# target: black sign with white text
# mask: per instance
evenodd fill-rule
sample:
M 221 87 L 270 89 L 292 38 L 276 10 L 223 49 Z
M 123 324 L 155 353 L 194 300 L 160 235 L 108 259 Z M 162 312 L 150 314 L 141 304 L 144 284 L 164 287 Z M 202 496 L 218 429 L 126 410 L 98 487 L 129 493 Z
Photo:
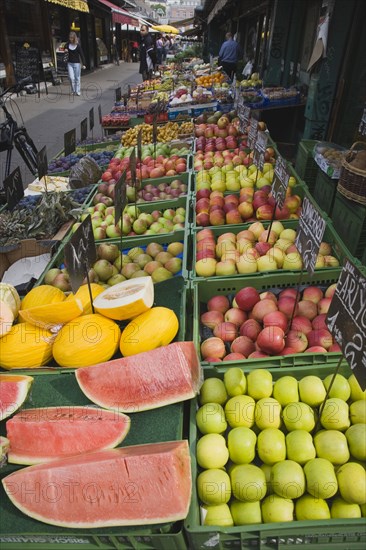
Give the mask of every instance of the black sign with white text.
M 265 162 L 264 158 L 267 146 L 268 138 L 268 134 L 262 131 L 257 131 L 257 138 L 254 145 L 253 156 L 253 162 L 259 170 L 263 170 L 264 162 Z
M 80 126 L 81 137 L 81 141 L 83 141 L 87 139 L 88 129 L 87 118 L 86 118 L 82 120 Z
M 76 230 L 69 242 L 65 247 L 64 255 L 65 263 L 69 273 L 72 290 L 75 294 L 81 285 L 88 271 L 95 262 L 97 258 L 93 229 L 91 221 L 91 216 L 89 215 Z
M 122 95 L 121 91 L 121 87 L 117 87 L 115 90 L 115 100 L 116 102 L 120 102 L 121 100 Z
M 284 204 L 285 199 L 289 181 L 289 174 L 287 170 L 287 164 L 281 155 L 278 155 L 275 166 L 274 171 L 274 179 L 272 184 L 271 193 L 275 200 L 279 208 L 282 209 Z
M 94 127 L 94 108 L 92 107 L 89 111 L 89 127 L 91 131 Z
M 256 142 L 258 130 L 258 122 L 255 118 L 251 117 L 250 125 L 248 135 L 248 147 L 252 148 L 253 150 Z
M 47 150 L 45 145 L 37 154 L 37 166 L 38 176 L 39 182 L 43 177 L 47 176 L 48 171 Z
M 102 109 L 100 104 L 99 103 L 98 110 L 98 116 L 100 125 L 102 125 Z
M 15 207 L 24 196 L 24 192 L 22 179 L 20 169 L 18 166 L 4 181 L 4 187 L 6 195 L 7 206 L 10 211 L 14 209 Z
M 239 128 L 240 132 L 245 133 L 247 133 L 248 125 L 249 125 L 250 115 L 251 111 L 249 107 L 243 103 L 243 99 L 242 96 L 240 96 L 237 109 L 239 120 Z
M 347 260 L 341 274 L 327 314 L 326 323 L 334 338 L 341 348 L 343 354 L 350 366 L 362 389 L 366 390 L 366 278 L 357 267 Z
M 307 197 L 303 198 L 302 208 L 296 235 L 295 244 L 302 258 L 304 267 L 308 271 L 309 275 L 313 275 L 320 245 L 322 241 L 326 225 L 325 221 L 318 210 L 312 204 Z
M 74 128 L 64 134 L 64 152 L 65 156 L 72 154 L 75 151 L 76 147 L 76 129 Z

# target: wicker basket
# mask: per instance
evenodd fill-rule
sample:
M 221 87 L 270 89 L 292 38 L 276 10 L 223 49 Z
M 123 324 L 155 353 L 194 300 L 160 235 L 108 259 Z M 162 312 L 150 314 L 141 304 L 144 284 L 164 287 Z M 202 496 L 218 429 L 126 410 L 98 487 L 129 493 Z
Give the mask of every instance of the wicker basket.
M 343 195 L 350 200 L 366 205 L 366 170 L 352 166 L 350 163 L 356 156 L 356 149 L 360 149 L 366 148 L 366 143 L 362 142 L 355 142 L 343 160 L 337 190 Z

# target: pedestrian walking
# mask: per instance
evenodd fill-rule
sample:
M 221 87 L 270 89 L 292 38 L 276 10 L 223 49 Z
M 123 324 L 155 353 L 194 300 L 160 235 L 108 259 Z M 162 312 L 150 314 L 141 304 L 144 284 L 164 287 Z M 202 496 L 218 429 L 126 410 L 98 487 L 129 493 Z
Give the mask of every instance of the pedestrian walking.
M 154 41 L 148 29 L 148 25 L 141 25 L 140 32 L 141 37 L 140 50 L 140 65 L 139 72 L 142 76 L 143 81 L 152 79 L 152 75 L 154 68 L 156 64 L 156 54 L 154 45 Z
M 86 68 L 85 63 L 85 58 L 80 44 L 79 43 L 76 33 L 72 31 L 69 35 L 69 40 L 65 46 L 67 61 L 68 74 L 70 82 L 72 95 L 80 96 L 81 94 L 80 88 L 81 84 L 81 66 L 84 70 Z
M 219 54 L 219 59 L 218 61 L 227 75 L 229 76 L 230 80 L 232 80 L 237 68 L 237 63 L 241 54 L 241 50 L 239 45 L 232 37 L 232 35 L 229 31 L 225 36 L 226 39 L 223 43 L 220 49 Z
M 157 63 L 159 66 L 162 62 L 163 58 L 163 51 L 164 47 L 163 38 L 161 34 L 159 34 L 157 39 L 156 42 L 156 51 Z
M 117 46 L 117 42 L 116 35 L 113 35 L 112 44 L 112 56 L 113 62 L 119 66 L 119 60 L 120 62 L 119 55 Z

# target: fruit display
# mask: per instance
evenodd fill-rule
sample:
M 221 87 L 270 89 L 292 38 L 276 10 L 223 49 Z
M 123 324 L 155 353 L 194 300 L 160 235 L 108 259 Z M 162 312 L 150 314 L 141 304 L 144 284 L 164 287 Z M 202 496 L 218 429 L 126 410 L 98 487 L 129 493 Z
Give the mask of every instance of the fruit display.
M 170 144 L 166 143 L 166 144 L 159 143 L 155 145 L 153 144 L 143 145 L 141 151 L 141 160 L 144 161 L 147 157 L 151 157 L 151 159 L 155 160 L 159 157 L 164 157 L 165 159 L 169 159 L 173 156 L 186 156 L 190 154 L 191 150 L 191 143 L 183 141 Z M 121 146 L 116 152 L 114 158 L 117 159 L 122 159 L 130 157 L 133 147 L 125 147 Z M 184 127 L 182 123 L 181 128 L 188 133 L 191 126 L 185 125 Z
M 0 421 L 14 414 L 21 406 L 27 397 L 33 382 L 33 377 L 25 375 L 7 374 L 0 374 Z
M 169 103 L 171 107 L 173 107 L 184 104 L 191 103 L 192 101 L 192 96 L 189 92 L 187 88 L 184 86 L 179 86 L 171 95 Z
M 167 176 L 169 177 L 178 175 L 187 171 L 187 158 L 175 154 L 168 158 L 163 155 L 159 155 L 155 160 L 150 155 L 146 156 L 142 162 L 137 162 L 136 167 L 136 177 L 139 181 L 151 178 L 154 179 L 161 178 Z M 129 168 L 130 162 L 129 158 L 125 157 L 121 159 L 115 157 L 110 161 L 109 165 L 101 177 L 102 182 L 110 183 L 109 185 L 115 184 L 121 176 L 123 171 L 127 169 L 126 176 L 126 181 L 131 183 L 131 172 Z
M 240 87 L 241 89 L 254 88 L 261 88 L 262 84 L 262 80 L 260 79 L 260 75 L 257 73 L 253 73 L 250 78 L 246 79 L 243 79 L 240 83 Z
M 153 139 L 153 126 L 149 124 L 141 124 L 127 130 L 123 135 L 121 140 L 123 145 L 128 147 L 137 145 L 137 135 L 141 128 L 142 144 L 148 144 L 152 143 Z M 161 126 L 158 126 L 157 131 L 157 141 L 163 143 L 167 143 L 177 139 L 179 136 L 179 125 L 174 122 L 169 122 Z
M 130 119 L 130 115 L 128 114 L 122 114 L 117 112 L 113 113 L 112 111 L 112 113 L 108 115 L 104 115 L 102 118 L 102 126 L 105 127 L 125 127 L 129 126 Z
M 115 148 L 114 150 L 103 150 L 96 152 L 81 153 L 77 154 L 74 153 L 67 156 L 61 156 L 57 158 L 50 161 L 48 165 L 48 174 L 55 174 L 59 172 L 65 172 L 70 170 L 72 166 L 78 163 L 83 156 L 88 156 L 92 158 L 100 167 L 106 166 L 111 158 L 113 157 Z
M 228 232 L 221 234 L 216 238 L 214 231 L 208 227 L 195 233 L 195 260 L 194 271 L 197 277 L 211 277 L 218 276 L 225 277 L 239 274 L 244 275 L 281 270 L 292 271 L 302 269 L 302 259 L 295 245 L 296 230 L 292 228 L 285 228 L 281 221 L 275 221 L 269 234 L 261 222 L 257 220 L 241 231 L 233 233 Z M 332 254 L 332 245 L 326 242 L 322 242 L 319 251 L 314 270 L 330 267 L 339 267 L 339 261 L 337 257 Z M 241 219 L 239 211 L 235 209 L 232 215 Z
M 366 474 L 362 462 L 366 458 L 364 413 L 365 402 L 361 392 L 356 396 L 352 389 L 355 383 L 355 376 L 337 374 L 333 387 L 326 399 L 326 394 L 332 375 L 322 377 L 312 374 L 301 377 L 275 374 L 265 369 L 255 369 L 245 374 L 239 367 L 225 370 L 223 378 L 206 378 L 201 389 L 196 417 L 197 435 L 195 452 L 198 466 L 196 485 L 199 502 L 203 510 L 202 525 L 225 527 L 254 524 L 314 520 L 329 520 L 327 528 L 331 527 L 331 520 L 341 518 L 361 518 L 366 499 Z M 219 485 L 221 490 L 211 490 Z
M 233 296 L 216 295 L 211 297 L 206 304 L 201 304 L 200 322 L 201 342 L 200 347 L 202 360 L 211 362 L 235 360 L 239 361 L 255 358 L 302 353 L 317 353 L 340 352 L 340 348 L 334 341 L 325 322 L 326 317 L 336 285 L 332 283 L 329 287 L 309 286 L 298 292 L 295 288 L 276 289 L 260 292 L 252 286 L 245 286 Z
M 214 85 L 215 84 L 219 84 L 225 81 L 226 79 L 225 75 L 223 73 L 219 72 L 214 72 L 216 73 L 208 74 L 196 77 L 195 81 L 198 86 L 206 87 L 210 87 Z

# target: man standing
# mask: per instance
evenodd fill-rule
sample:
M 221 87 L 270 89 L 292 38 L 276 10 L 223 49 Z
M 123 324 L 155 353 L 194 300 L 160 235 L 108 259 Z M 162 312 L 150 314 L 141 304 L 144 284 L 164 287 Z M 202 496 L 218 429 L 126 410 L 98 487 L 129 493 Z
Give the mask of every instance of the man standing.
M 225 36 L 226 40 L 222 45 L 219 52 L 219 63 L 223 68 L 225 72 L 229 77 L 232 80 L 237 68 L 237 63 L 240 56 L 240 47 L 238 43 L 232 38 L 232 35 L 229 31 Z
M 141 37 L 140 50 L 140 67 L 139 72 L 142 76 L 143 81 L 147 80 L 151 80 L 153 70 L 156 64 L 156 56 L 155 52 L 154 41 L 150 33 L 149 33 L 147 25 L 141 25 L 140 32 Z

